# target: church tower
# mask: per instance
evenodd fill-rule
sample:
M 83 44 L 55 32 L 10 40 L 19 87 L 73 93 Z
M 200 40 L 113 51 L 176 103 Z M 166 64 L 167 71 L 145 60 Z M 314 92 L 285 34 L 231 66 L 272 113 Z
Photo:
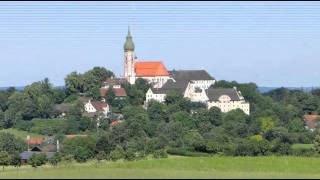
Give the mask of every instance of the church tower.
M 130 28 L 128 28 L 128 33 L 126 39 L 126 41 L 124 45 L 124 77 L 132 84 L 133 84 L 135 80 L 135 75 L 134 68 L 135 60 L 134 49 L 135 47 L 132 38 L 130 30 Z

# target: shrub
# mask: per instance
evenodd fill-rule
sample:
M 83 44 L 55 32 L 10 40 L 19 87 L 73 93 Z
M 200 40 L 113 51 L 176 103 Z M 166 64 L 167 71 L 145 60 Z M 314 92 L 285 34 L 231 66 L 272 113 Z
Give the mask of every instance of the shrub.
M 62 152 L 63 156 L 71 155 L 77 162 L 85 162 L 89 159 L 94 157 L 95 156 L 96 140 L 94 137 L 90 136 L 86 137 L 79 137 L 71 139 L 65 139 L 63 143 L 63 148 L 61 152 Z
M 114 149 L 116 150 L 111 151 L 110 155 L 110 159 L 113 161 L 118 161 L 116 160 L 124 159 L 125 157 L 125 152 L 121 146 L 118 146 Z
M 211 156 L 210 154 L 206 153 L 197 152 L 193 152 L 190 150 L 183 148 L 171 148 L 167 150 L 167 153 L 173 155 L 187 156 L 194 157 L 207 157 Z
M 168 155 L 165 149 L 160 149 L 162 150 L 156 150 L 153 154 L 153 158 L 157 159 L 162 158 L 167 158 L 168 156 Z
M 314 156 L 316 155 L 316 151 L 315 153 L 314 149 L 308 149 L 301 148 L 297 149 L 292 149 L 292 155 L 297 156 L 304 156 L 309 157 Z
M 38 154 L 33 154 L 30 159 L 29 158 L 28 165 L 29 163 L 32 167 L 37 168 L 37 167 L 45 164 L 47 160 L 47 157 L 45 153 L 40 153 Z
M 107 156 L 105 152 L 104 151 L 100 151 L 96 154 L 96 158 L 99 163 L 101 161 L 107 158 L 105 157 Z
M 131 148 L 130 148 L 126 150 L 125 155 L 125 160 L 132 161 L 136 159 L 136 152 Z
M 51 165 L 53 166 L 57 166 L 60 161 L 61 161 L 61 157 L 59 153 L 55 153 L 53 157 L 52 157 L 48 160 Z

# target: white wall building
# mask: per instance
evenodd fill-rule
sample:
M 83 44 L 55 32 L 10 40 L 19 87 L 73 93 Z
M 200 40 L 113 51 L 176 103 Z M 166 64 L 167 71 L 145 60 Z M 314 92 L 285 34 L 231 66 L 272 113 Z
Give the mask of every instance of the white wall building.
M 222 112 L 228 112 L 235 109 L 239 109 L 243 110 L 246 114 L 250 115 L 250 105 L 245 100 L 240 91 L 235 88 L 223 89 L 210 87 L 216 82 L 206 71 L 200 70 L 193 70 L 191 71 L 171 71 L 170 74 L 172 78 L 165 83 L 162 88 L 150 88 L 146 94 L 146 100 L 145 105 L 152 100 L 155 100 L 159 102 L 164 102 L 167 93 L 171 91 L 176 91 L 182 94 L 184 97 L 189 99 L 194 102 L 202 102 L 206 104 L 208 108 L 215 107 L 220 108 Z

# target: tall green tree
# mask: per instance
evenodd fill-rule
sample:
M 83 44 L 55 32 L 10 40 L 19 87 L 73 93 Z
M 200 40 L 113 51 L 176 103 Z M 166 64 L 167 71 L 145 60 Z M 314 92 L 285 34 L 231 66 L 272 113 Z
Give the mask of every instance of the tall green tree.
M 4 151 L 0 151 L 0 165 L 3 166 L 3 171 L 4 169 L 4 167 L 9 165 L 10 163 L 11 158 L 10 157 L 9 153 L 8 153 Z

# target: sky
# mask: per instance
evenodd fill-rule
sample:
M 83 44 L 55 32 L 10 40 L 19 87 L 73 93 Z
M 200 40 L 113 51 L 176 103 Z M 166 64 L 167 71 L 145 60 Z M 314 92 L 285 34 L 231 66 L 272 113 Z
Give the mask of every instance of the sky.
M 253 82 L 260 86 L 285 87 L 320 86 L 320 2 L 230 2 L 137 2 L 130 1 L 116 2 L 81 2 L 38 2 L 34 1 L 24 2 L 1 1 L 0 6 L 0 87 L 15 86 L 23 86 L 48 77 L 54 85 L 59 86 L 64 84 L 64 77 L 72 71 L 76 71 L 82 73 L 96 66 L 102 66 L 113 71 L 118 76 L 123 75 L 123 63 L 124 59 L 123 46 L 129 24 L 136 48 L 135 51 L 138 59 L 147 60 L 163 61 L 167 69 L 206 69 L 216 80 L 235 80 L 242 83 Z

